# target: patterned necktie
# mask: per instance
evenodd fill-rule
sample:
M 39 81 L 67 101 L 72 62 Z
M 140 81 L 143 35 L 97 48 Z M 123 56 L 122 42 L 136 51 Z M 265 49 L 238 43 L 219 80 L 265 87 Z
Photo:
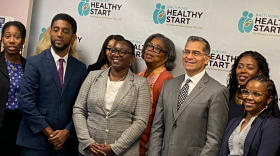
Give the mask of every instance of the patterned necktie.
M 177 106 L 177 110 L 178 112 L 182 104 L 188 95 L 189 87 L 189 82 L 191 82 L 191 80 L 189 79 L 187 79 L 186 82 L 182 88 L 179 93 Z
M 60 83 L 60 87 L 62 88 L 63 84 L 63 69 L 64 71 L 63 66 L 64 59 L 59 59 L 59 67 L 58 71 Z

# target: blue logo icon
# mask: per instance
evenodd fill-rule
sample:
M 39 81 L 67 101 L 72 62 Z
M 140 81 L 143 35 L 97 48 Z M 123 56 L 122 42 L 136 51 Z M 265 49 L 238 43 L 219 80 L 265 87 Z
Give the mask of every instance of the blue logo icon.
M 90 1 L 88 0 L 81 0 L 81 1 L 78 6 L 78 13 L 82 16 L 87 16 L 89 14 L 90 10 L 90 6 L 88 2 Z
M 163 24 L 165 22 L 166 18 L 166 12 L 164 11 L 165 7 L 166 6 L 159 4 L 161 3 L 157 3 L 156 6 L 156 8 L 153 14 L 153 20 L 155 24 Z
M 253 18 L 252 20 L 253 15 L 251 12 L 250 14 L 246 11 L 244 11 L 242 15 L 244 16 L 242 17 L 241 17 L 238 23 L 238 28 L 241 33 L 245 33 L 243 32 L 249 33 L 253 28 Z
M 46 30 L 46 28 L 42 28 L 41 31 L 41 33 L 39 37 L 39 40 L 41 40 L 43 34 Z

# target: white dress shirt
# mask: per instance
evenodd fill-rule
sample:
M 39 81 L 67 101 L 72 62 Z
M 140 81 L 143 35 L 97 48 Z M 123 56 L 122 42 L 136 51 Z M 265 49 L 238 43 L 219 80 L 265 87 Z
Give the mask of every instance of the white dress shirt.
M 190 78 L 191 80 L 190 84 L 189 82 L 189 87 L 188 94 L 190 94 L 193 89 L 196 85 L 201 79 L 205 73 L 206 72 L 205 69 L 203 71 L 197 74 L 192 77 L 189 77 L 186 72 L 185 77 L 185 78 L 181 86 L 181 90 L 182 88 L 186 82 L 186 80 Z
M 53 49 L 51 47 L 51 53 L 54 59 L 57 69 L 58 72 L 59 66 L 59 59 L 64 59 L 63 66 L 63 83 L 64 81 L 64 80 L 66 69 L 68 57 L 68 53 L 63 57 L 61 57 L 55 53 Z

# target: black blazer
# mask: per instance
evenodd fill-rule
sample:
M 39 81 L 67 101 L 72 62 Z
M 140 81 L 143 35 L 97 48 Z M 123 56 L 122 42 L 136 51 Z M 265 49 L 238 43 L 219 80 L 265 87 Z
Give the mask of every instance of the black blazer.
M 274 117 L 270 116 L 269 117 L 265 117 L 264 119 L 257 117 L 255 121 L 251 126 L 251 128 L 248 133 L 244 143 L 244 151 L 243 156 L 279 156 L 280 138 L 280 120 Z M 244 117 L 238 117 L 233 119 L 229 122 L 229 123 L 226 130 L 220 151 L 218 155 L 219 156 L 228 156 L 229 152 L 229 150 L 228 141 L 230 136 L 239 124 L 243 118 Z
M 2 126 L 2 124 L 5 110 L 7 97 L 8 96 L 8 92 L 10 84 L 9 78 L 8 71 L 4 55 L 4 52 L 0 52 L 0 129 Z M 26 62 L 26 59 L 21 56 L 21 61 L 23 69 L 24 70 Z

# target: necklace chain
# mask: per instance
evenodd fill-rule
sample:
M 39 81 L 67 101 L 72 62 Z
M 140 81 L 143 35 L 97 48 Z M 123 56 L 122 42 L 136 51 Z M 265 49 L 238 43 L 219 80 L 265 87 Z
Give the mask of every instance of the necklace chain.
M 116 81 L 114 79 L 110 71 L 110 75 L 111 79 L 115 82 L 118 82 L 122 80 L 126 77 L 126 75 L 120 79 Z

